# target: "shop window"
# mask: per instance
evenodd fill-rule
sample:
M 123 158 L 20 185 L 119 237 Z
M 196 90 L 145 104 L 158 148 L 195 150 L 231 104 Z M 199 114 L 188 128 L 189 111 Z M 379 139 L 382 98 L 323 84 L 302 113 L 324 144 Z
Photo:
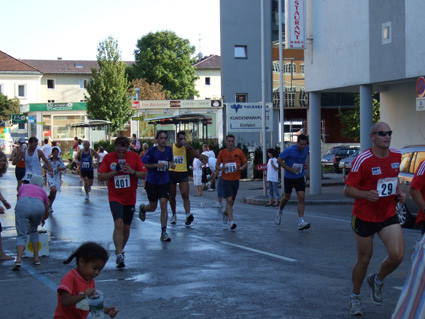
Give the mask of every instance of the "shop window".
M 50 89 L 55 89 L 55 81 L 52 79 L 47 79 L 47 88 Z
M 247 46 L 245 45 L 235 45 L 234 48 L 234 57 L 237 59 L 247 59 Z

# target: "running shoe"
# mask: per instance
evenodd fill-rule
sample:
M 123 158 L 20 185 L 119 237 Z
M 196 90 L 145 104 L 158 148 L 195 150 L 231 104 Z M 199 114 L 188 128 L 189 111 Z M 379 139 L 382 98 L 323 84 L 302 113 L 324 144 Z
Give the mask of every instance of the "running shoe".
M 307 222 L 303 220 L 304 221 L 299 222 L 298 225 L 298 230 L 302 230 L 309 229 L 310 227 L 310 223 L 307 223 Z
M 210 188 L 206 191 L 210 192 L 214 192 L 216 190 L 214 189 Z
M 146 217 L 146 211 L 144 210 L 145 206 L 145 204 L 140 204 L 139 209 L 139 219 L 143 222 L 145 221 Z
M 378 274 L 370 274 L 367 279 L 368 283 L 372 290 L 371 293 L 371 298 L 374 303 L 378 305 L 382 304 L 383 296 L 382 298 L 382 293 L 383 283 L 379 284 L 376 283 L 375 279 L 377 275 Z
M 280 225 L 281 223 L 282 212 L 278 211 L 277 212 L 275 218 L 275 223 L 276 225 Z
M 230 231 L 231 229 L 232 231 L 236 229 L 237 225 L 234 223 L 232 223 L 230 227 Z
M 188 226 L 193 222 L 194 218 L 195 217 L 191 214 L 188 214 L 186 218 L 186 220 L 185 225 Z
M 125 266 L 124 259 L 124 255 L 122 254 L 118 254 L 116 257 L 116 267 L 119 268 L 124 268 Z
M 170 242 L 171 240 L 171 239 L 166 232 L 163 232 L 161 235 L 160 239 L 161 241 Z
M 217 202 L 211 206 L 214 208 L 222 208 L 223 207 L 222 203 Z
M 357 316 L 363 316 L 363 313 L 361 307 L 361 300 L 360 296 L 351 296 L 350 299 L 350 315 Z
M 224 212 L 223 214 L 223 224 L 227 224 L 228 222 L 228 217 Z
M 85 197 L 85 200 L 88 201 L 89 199 L 89 194 L 87 193 Z
M 170 223 L 172 224 L 176 224 L 177 218 L 176 219 L 176 214 L 172 214 L 172 215 Z

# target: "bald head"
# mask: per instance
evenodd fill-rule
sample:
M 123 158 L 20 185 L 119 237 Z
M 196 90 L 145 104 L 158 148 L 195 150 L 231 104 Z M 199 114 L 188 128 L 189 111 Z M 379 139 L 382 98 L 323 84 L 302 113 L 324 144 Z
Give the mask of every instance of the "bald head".
M 374 132 L 383 131 L 389 131 L 390 129 L 389 125 L 385 122 L 379 122 L 372 125 L 372 126 L 370 130 L 370 134 L 373 134 Z

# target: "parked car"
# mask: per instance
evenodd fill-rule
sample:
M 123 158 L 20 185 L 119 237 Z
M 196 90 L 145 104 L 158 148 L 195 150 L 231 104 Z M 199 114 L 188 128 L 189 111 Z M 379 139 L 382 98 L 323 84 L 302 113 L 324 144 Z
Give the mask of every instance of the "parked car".
M 341 171 L 339 167 L 339 162 L 343 159 L 352 156 L 355 152 L 359 150 L 360 149 L 356 147 L 352 147 L 350 148 L 340 149 L 334 156 L 333 168 L 334 167 L 336 173 L 340 173 Z
M 341 159 L 339 163 L 339 169 L 342 171 L 345 166 L 345 172 L 348 173 L 351 169 L 352 163 L 357 155 L 360 153 L 360 149 L 357 149 L 351 156 Z
M 327 153 L 322 157 L 321 162 L 322 167 L 333 167 L 334 159 L 335 155 L 339 150 L 344 149 L 349 147 L 342 145 L 339 146 L 336 146 L 329 149 Z
M 400 172 L 398 176 L 399 182 L 400 187 L 402 191 L 408 194 L 409 186 L 412 180 L 414 175 L 418 168 L 420 163 L 425 159 L 425 145 L 414 145 L 410 146 L 407 146 L 401 149 L 402 157 L 400 168 Z M 396 212 L 402 227 L 409 228 L 414 226 L 417 214 L 419 209 L 413 199 L 409 196 L 405 203 L 397 202 L 396 208 Z

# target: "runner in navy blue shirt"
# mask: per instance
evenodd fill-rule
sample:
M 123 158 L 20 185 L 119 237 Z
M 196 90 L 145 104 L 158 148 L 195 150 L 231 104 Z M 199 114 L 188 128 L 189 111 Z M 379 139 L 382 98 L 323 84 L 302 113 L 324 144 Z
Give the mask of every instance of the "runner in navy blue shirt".
M 285 169 L 284 177 L 285 193 L 280 202 L 279 210 L 276 212 L 275 222 L 278 226 L 281 222 L 282 211 L 286 204 L 291 199 L 292 188 L 295 188 L 298 200 L 298 217 L 299 215 L 298 229 L 302 230 L 310 228 L 310 223 L 308 223 L 304 220 L 305 182 L 305 170 L 307 166 L 306 162 L 309 152 L 309 147 L 307 144 L 307 136 L 303 134 L 300 134 L 297 139 L 297 144 L 291 146 L 287 148 L 281 153 L 279 155 L 278 164 Z
M 159 131 L 156 136 L 156 138 L 158 145 L 149 149 L 143 157 L 142 160 L 148 170 L 148 173 L 145 188 L 148 196 L 149 204 L 141 204 L 139 208 L 139 217 L 142 222 L 145 220 L 147 211 L 151 212 L 155 211 L 159 200 L 161 211 L 161 240 L 169 242 L 171 240 L 166 231 L 168 216 L 167 206 L 169 197 L 170 189 L 168 170 L 170 168 L 175 168 L 172 151 L 171 147 L 166 146 L 168 135 L 165 131 Z

